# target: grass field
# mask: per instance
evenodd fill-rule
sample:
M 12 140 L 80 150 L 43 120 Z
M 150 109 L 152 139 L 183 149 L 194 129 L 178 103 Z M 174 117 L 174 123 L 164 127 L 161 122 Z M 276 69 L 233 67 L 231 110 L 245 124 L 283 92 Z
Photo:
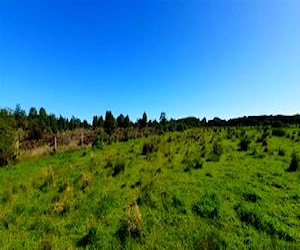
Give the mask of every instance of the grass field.
M 0 169 L 0 249 L 71 249 L 75 248 L 132 249 L 242 249 L 283 248 L 300 249 L 300 166 L 299 158 L 300 152 L 300 129 L 295 127 L 282 129 L 262 128 L 204 128 L 172 133 L 108 145 L 100 149 L 84 148 L 78 151 L 64 152 L 23 160 L 16 164 Z

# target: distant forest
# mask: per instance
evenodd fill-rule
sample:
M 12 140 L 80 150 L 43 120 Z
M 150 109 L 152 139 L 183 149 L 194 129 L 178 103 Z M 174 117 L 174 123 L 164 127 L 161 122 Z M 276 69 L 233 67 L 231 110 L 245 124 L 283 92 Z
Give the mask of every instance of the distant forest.
M 45 108 L 41 107 L 39 110 L 34 107 L 30 108 L 29 113 L 22 109 L 18 104 L 15 109 L 4 108 L 0 109 L 0 165 L 6 165 L 10 159 L 16 158 L 16 148 L 25 150 L 34 148 L 43 145 L 51 145 L 54 135 L 57 139 L 59 145 L 67 145 L 72 140 L 78 141 L 79 144 L 91 145 L 100 147 L 104 143 L 110 143 L 118 141 L 124 141 L 154 134 L 162 134 L 166 132 L 181 131 L 192 128 L 203 127 L 249 126 L 270 126 L 276 128 L 293 125 L 300 126 L 300 115 L 287 116 L 283 115 L 279 115 L 247 116 L 226 120 L 221 119 L 217 117 L 207 121 L 205 117 L 201 119 L 194 117 L 190 117 L 178 119 L 168 119 L 165 112 L 161 112 L 160 116 L 158 120 L 149 120 L 145 111 L 141 117 L 135 121 L 131 120 L 128 115 L 121 114 L 115 118 L 111 111 L 106 111 L 105 116 L 99 115 L 94 116 L 91 124 L 87 121 L 75 117 L 67 118 L 53 114 L 48 114 Z

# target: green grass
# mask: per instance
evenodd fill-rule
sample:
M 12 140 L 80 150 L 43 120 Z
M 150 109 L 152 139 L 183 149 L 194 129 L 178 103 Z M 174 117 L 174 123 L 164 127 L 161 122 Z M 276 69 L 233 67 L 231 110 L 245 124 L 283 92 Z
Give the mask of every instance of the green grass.
M 100 149 L 85 148 L 79 151 L 60 153 L 22 161 L 15 165 L 0 169 L 0 249 L 64 249 L 68 248 L 137 249 L 223 249 L 300 248 L 300 168 L 293 171 L 287 171 L 292 161 L 292 154 L 300 155 L 299 128 L 286 128 L 279 136 L 269 128 L 269 134 L 265 137 L 263 129 L 237 129 L 204 128 L 196 130 L 190 130 L 180 133 L 173 133 L 104 146 Z M 241 147 L 242 140 L 248 144 Z

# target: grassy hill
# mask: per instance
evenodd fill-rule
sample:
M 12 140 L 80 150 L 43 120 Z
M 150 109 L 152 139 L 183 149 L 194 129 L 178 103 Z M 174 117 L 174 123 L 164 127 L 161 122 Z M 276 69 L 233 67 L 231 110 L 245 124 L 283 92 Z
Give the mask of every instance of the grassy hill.
M 0 169 L 0 247 L 10 249 L 70 249 L 75 248 L 134 249 L 145 248 L 189 249 L 300 248 L 300 164 L 297 157 L 300 153 L 300 129 L 295 127 L 283 129 L 259 128 L 204 128 L 164 134 L 105 146 L 101 149 L 84 148 L 80 151 L 64 152 L 23 160 L 16 164 Z

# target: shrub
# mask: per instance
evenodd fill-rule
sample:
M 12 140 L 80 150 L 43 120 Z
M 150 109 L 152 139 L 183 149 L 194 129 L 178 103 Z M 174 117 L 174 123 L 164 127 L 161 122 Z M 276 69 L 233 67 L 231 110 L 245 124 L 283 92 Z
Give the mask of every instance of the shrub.
M 103 138 L 104 138 L 102 134 L 100 132 L 96 137 L 94 141 L 93 142 L 92 146 L 97 149 L 103 149 L 104 144 L 103 142 Z
M 147 155 L 154 152 L 155 148 L 154 144 L 151 142 L 144 142 L 142 150 L 142 155 Z
M 247 192 L 249 193 L 245 193 L 244 192 L 243 197 L 246 201 L 253 202 L 255 203 L 256 202 L 262 199 L 261 198 L 258 194 L 257 194 L 253 192 Z
M 134 203 L 124 208 L 125 217 L 121 220 L 120 227 L 116 233 L 116 234 L 121 242 L 123 243 L 125 242 L 127 237 L 129 237 L 135 239 L 139 239 L 142 235 L 142 230 L 141 226 L 142 222 L 142 218 L 136 201 Z
M 222 145 L 220 143 L 216 142 L 214 142 L 212 152 L 217 155 L 220 156 L 222 155 L 223 151 Z
M 289 172 L 294 172 L 298 170 L 299 166 L 299 160 L 295 152 L 293 152 L 292 157 L 292 158 L 289 168 L 286 170 Z
M 126 160 L 122 159 L 119 158 L 114 165 L 113 169 L 113 173 L 112 176 L 116 176 L 117 175 L 125 170 L 125 161 Z
M 203 195 L 198 202 L 194 205 L 192 210 L 198 215 L 202 217 L 210 218 L 211 219 L 220 218 L 221 216 L 221 203 L 219 198 L 215 193 L 211 194 L 206 193 L 206 194 Z
M 187 159 L 185 159 L 181 162 L 184 164 L 186 164 L 186 168 L 183 170 L 186 172 L 190 171 L 192 169 L 201 169 L 203 166 L 203 161 L 202 161 L 198 159 L 192 159 L 194 160 Z
M 77 243 L 77 247 L 85 247 L 85 248 L 90 245 L 94 245 L 97 240 L 98 240 L 97 233 L 97 229 L 94 227 L 93 227 L 89 229 L 88 233 L 81 238 Z
M 215 141 L 213 144 L 212 150 L 209 155 L 207 159 L 207 161 L 211 161 L 215 162 L 219 161 L 221 156 L 223 152 L 223 148 L 221 144 Z
M 285 150 L 280 148 L 279 147 L 278 154 L 280 156 L 284 156 L 285 154 Z
M 16 154 L 14 144 L 14 138 L 12 133 L 6 129 L 0 127 L 0 167 L 3 166 L 7 165 L 10 161 L 15 159 L 16 158 Z
M 239 145 L 240 148 L 238 148 L 242 151 L 247 151 L 249 149 L 250 141 L 247 137 L 243 137 L 240 142 Z
M 279 128 L 276 128 L 272 130 L 272 135 L 275 136 L 281 137 L 285 136 L 285 131 L 283 129 Z

